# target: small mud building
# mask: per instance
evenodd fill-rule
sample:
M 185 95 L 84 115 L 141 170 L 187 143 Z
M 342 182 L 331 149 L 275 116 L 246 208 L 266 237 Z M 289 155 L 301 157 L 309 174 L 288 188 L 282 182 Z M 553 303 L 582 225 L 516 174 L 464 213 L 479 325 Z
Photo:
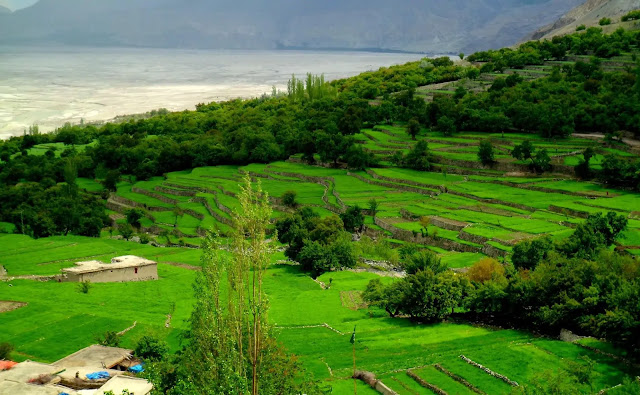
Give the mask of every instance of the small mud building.
M 88 281 L 94 283 L 143 281 L 158 280 L 157 267 L 157 263 L 140 257 L 130 255 L 113 258 L 110 263 L 106 264 L 99 261 L 94 261 L 78 262 L 74 267 L 62 269 L 64 276 L 64 281 L 71 282 L 83 282 Z

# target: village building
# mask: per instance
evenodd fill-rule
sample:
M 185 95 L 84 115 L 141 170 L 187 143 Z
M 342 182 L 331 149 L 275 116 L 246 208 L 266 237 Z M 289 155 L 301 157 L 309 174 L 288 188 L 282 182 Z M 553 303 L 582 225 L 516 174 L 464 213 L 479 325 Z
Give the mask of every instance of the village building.
M 98 345 L 92 345 L 51 364 L 47 364 L 27 361 L 12 365 L 8 370 L 0 371 L 0 395 L 13 395 L 17 394 L 32 395 L 57 395 L 63 393 L 71 395 L 102 395 L 106 391 L 112 391 L 116 394 L 121 394 L 124 389 L 135 395 L 147 395 L 153 390 L 153 385 L 145 379 L 135 377 L 132 367 L 140 364 L 139 360 L 132 356 L 132 350 Z M 97 372 L 103 373 L 104 377 L 97 379 L 90 377 Z
M 147 281 L 158 279 L 157 268 L 157 263 L 140 257 L 128 255 L 114 258 L 108 264 L 98 261 L 77 262 L 75 267 L 62 269 L 63 275 L 62 280 L 69 282 L 89 282 L 96 283 L 119 282 Z

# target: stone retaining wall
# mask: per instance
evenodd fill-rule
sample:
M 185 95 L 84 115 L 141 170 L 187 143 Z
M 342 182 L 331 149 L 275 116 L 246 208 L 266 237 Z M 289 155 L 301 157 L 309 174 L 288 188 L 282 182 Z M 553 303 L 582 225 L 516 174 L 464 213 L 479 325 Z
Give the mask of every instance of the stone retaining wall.
M 476 246 L 468 245 L 456 242 L 448 239 L 437 237 L 433 237 L 429 236 L 425 237 L 418 233 L 414 235 L 414 232 L 398 228 L 385 222 L 379 218 L 375 218 L 374 223 L 383 229 L 390 232 L 395 239 L 407 242 L 412 242 L 420 244 L 430 245 L 452 251 L 465 252 L 481 252 L 481 248 Z
M 564 215 L 568 215 L 574 217 L 582 218 L 586 219 L 589 215 L 589 213 L 584 211 L 580 211 L 572 209 L 560 207 L 554 205 L 550 205 L 548 209 L 549 211 L 560 214 Z
M 215 219 L 224 224 L 230 226 L 232 226 L 232 221 L 228 218 L 222 216 L 215 211 L 213 209 L 205 198 L 200 197 L 196 197 L 192 199 L 192 201 L 197 202 L 203 204 L 208 211 L 210 215 L 214 217 Z
M 188 190 L 184 189 L 180 190 L 166 187 L 162 186 L 156 186 L 154 189 L 159 192 L 165 193 L 171 195 L 186 197 L 195 197 L 198 191 L 192 190 Z
M 435 216 L 430 216 L 430 223 L 435 226 L 448 230 L 456 231 L 460 232 L 470 224 L 462 223 L 458 224 L 450 222 L 445 219 Z
M 506 251 L 493 246 L 489 244 L 484 244 L 484 245 L 481 252 L 486 255 L 492 258 L 496 259 L 502 257 L 506 257 L 509 253 Z
M 382 176 L 367 168 L 366 173 L 375 179 L 396 183 L 415 186 L 437 190 L 442 192 L 446 192 L 447 188 L 443 185 L 439 185 L 423 183 L 410 180 L 392 178 L 390 177 Z
M 507 378 L 506 376 L 499 374 L 480 364 L 475 362 L 463 355 L 458 356 L 469 364 L 478 368 L 484 371 L 490 375 L 503 381 L 512 386 L 517 387 L 520 385 L 516 382 Z
M 484 244 L 491 239 L 487 237 L 482 236 L 469 233 L 463 230 L 461 230 L 458 235 L 458 239 L 459 238 L 466 241 L 472 242 L 478 244 Z
M 177 205 L 179 202 L 178 200 L 169 198 L 163 195 L 156 193 L 143 189 L 136 187 L 132 187 L 132 192 L 148 196 L 154 198 L 163 202 L 169 204 Z
M 366 184 L 381 186 L 403 191 L 406 192 L 411 192 L 429 196 L 432 197 L 438 193 L 426 190 L 412 187 L 408 186 L 401 185 L 368 179 L 360 175 L 348 172 L 347 175 L 352 176 L 363 182 L 368 183 Z

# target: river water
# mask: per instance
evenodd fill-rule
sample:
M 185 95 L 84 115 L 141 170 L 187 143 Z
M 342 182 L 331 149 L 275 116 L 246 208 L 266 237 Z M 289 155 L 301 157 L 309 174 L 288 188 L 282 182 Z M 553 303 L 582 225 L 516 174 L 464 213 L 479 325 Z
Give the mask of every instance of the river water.
M 422 55 L 356 52 L 300 51 L 187 50 L 167 49 L 96 48 L 74 47 L 34 48 L 0 47 L 0 138 L 21 134 L 30 125 L 37 124 L 41 131 L 49 131 L 68 122 L 109 120 L 118 115 L 142 113 L 159 108 L 174 110 L 194 109 L 196 104 L 242 97 L 247 98 L 271 92 L 272 85 L 284 90 L 292 74 L 303 76 L 307 73 L 324 74 L 328 80 L 355 75 L 364 71 L 420 59 Z

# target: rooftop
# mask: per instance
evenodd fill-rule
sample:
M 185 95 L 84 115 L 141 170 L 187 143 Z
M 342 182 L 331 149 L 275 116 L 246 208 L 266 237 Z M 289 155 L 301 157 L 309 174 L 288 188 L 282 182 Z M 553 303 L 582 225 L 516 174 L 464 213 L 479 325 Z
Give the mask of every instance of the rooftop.
M 123 376 L 118 376 L 111 379 L 101 387 L 97 392 L 101 394 L 108 391 L 113 391 L 114 394 L 121 394 L 126 388 L 130 393 L 138 395 L 145 395 L 151 392 L 154 386 L 147 380 L 133 377 Z
M 7 381 L 26 383 L 31 379 L 43 375 L 53 374 L 59 370 L 57 367 L 51 365 L 30 361 L 26 361 L 16 365 L 10 370 L 0 372 L 0 383 Z M 0 392 L 0 394 L 4 394 L 6 392 Z
M 77 262 L 75 267 L 62 269 L 63 272 L 68 273 L 73 273 L 77 274 L 94 272 L 108 270 L 127 268 L 131 268 L 147 266 L 156 264 L 156 262 L 140 257 L 129 255 L 126 256 L 116 257 L 111 260 L 111 263 L 107 264 L 99 261 L 93 261 Z
M 69 369 L 73 368 L 79 370 L 78 368 L 84 368 L 81 370 L 89 370 L 93 371 L 109 369 L 122 362 L 122 361 L 131 357 L 132 350 L 120 348 L 97 345 L 92 345 L 76 352 L 52 364 L 56 366 Z

